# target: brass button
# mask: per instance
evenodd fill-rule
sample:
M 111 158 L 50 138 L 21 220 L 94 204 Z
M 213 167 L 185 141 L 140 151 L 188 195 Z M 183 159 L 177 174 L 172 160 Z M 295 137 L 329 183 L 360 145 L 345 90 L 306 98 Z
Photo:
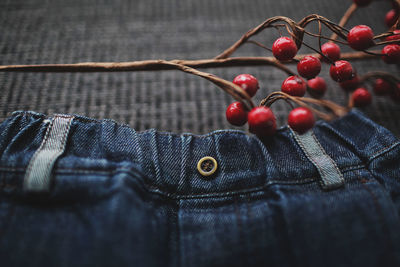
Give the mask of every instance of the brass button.
M 213 174 L 217 170 L 217 166 L 218 166 L 217 162 L 213 157 L 207 156 L 202 158 L 198 161 L 197 168 L 201 175 L 205 176 L 209 176 Z

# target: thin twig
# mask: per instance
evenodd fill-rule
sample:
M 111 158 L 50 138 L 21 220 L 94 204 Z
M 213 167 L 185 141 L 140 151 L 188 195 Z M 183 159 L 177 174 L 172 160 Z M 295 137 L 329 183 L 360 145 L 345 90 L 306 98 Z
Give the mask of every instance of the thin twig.
M 350 18 L 357 9 L 357 6 L 354 2 L 347 10 L 339 22 L 339 25 L 343 27 L 345 26 Z M 336 40 L 338 36 L 336 33 L 333 33 L 330 38 L 334 40 Z
M 256 45 L 262 48 L 271 52 L 272 52 L 272 49 L 266 46 L 259 42 L 252 40 L 248 40 L 247 43 L 251 43 Z

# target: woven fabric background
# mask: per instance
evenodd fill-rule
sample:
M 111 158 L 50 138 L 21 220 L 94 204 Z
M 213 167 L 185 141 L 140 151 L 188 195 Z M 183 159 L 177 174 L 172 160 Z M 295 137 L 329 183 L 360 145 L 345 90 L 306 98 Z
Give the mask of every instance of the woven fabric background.
M 351 4 L 351 0 L 299 0 L 295 1 L 281 0 L 167 0 L 68 0 L 1 0 L 0 5 L 0 64 L 72 63 L 94 61 L 127 61 L 151 59 L 202 59 L 214 57 L 238 39 L 241 35 L 267 18 L 278 15 L 283 15 L 298 20 L 311 13 L 317 13 L 337 22 Z M 225 121 L 225 109 L 233 99 L 211 83 L 201 78 L 175 71 L 147 72 L 93 73 L 0 73 L 0 121 L 16 110 L 32 110 L 48 114 L 57 113 L 74 113 L 97 118 L 110 118 L 122 123 L 126 123 L 138 130 L 153 128 L 163 131 L 203 133 L 218 129 L 234 128 Z M 262 87 L 255 98 L 256 104 L 270 92 L 278 90 L 286 75 L 282 72 L 269 66 L 261 67 L 243 67 L 212 69 L 204 70 L 231 81 L 239 73 L 250 73 L 259 78 Z M 364 109 L 370 117 L 400 136 L 400 106 L 385 98 L 376 97 L 372 106 Z M 359 9 L 349 23 L 348 28 L 358 24 L 368 24 L 377 33 L 385 31 L 383 19 L 390 6 L 390 1 L 375 1 L 368 7 Z M 373 70 L 384 70 L 399 75 L 399 68 L 387 65 L 378 59 L 353 62 L 360 74 Z M 321 76 L 327 78 L 329 88 L 327 98 L 345 105 L 345 93 L 328 76 L 328 66 L 324 65 Z M 267 56 L 271 53 L 250 44 L 242 47 L 234 56 Z M 280 125 L 284 125 L 289 109 L 284 101 L 273 104 L 273 109 L 277 115 Z M 269 29 L 255 38 L 270 46 L 278 36 L 277 30 Z M 306 37 L 305 42 L 316 46 L 315 40 Z M 318 26 L 314 25 L 309 28 L 316 31 Z M 303 47 L 299 53 L 309 52 Z M 295 64 L 289 67 L 295 70 Z

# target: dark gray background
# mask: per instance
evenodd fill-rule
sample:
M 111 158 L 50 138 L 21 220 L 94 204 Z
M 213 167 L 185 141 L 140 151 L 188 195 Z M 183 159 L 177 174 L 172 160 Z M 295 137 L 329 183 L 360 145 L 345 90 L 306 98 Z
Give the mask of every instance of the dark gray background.
M 143 0 L 137 1 L 51 0 L 0 0 L 0 64 L 73 63 L 91 61 L 127 61 L 151 59 L 195 59 L 212 58 L 236 41 L 241 35 L 267 18 L 278 15 L 283 15 L 298 20 L 311 13 L 317 13 L 337 22 L 351 4 L 351 0 L 305 0 L 291 1 L 249 0 L 245 1 L 233 0 Z M 74 113 L 97 118 L 110 118 L 129 125 L 138 130 L 153 128 L 164 131 L 203 133 L 222 128 L 234 128 L 225 121 L 225 108 L 233 99 L 211 83 L 201 78 L 174 71 L 148 72 L 94 73 L 0 73 L 0 121 L 16 110 L 32 110 L 48 114 L 57 113 Z M 278 90 L 286 75 L 277 69 L 266 67 L 241 67 L 206 70 L 230 81 L 239 73 L 250 73 L 258 78 L 262 87 L 255 98 L 256 103 L 270 92 Z M 376 97 L 372 106 L 364 109 L 371 118 L 400 135 L 400 125 L 398 121 L 400 106 L 386 98 Z M 359 9 L 347 27 L 351 27 L 357 24 L 368 24 L 377 33 L 385 31 L 383 20 L 385 14 L 390 8 L 390 1 L 378 1 L 365 8 Z M 399 68 L 384 64 L 379 59 L 353 62 L 360 74 L 373 70 L 386 70 L 399 76 Z M 321 75 L 327 78 L 329 90 L 326 97 L 342 104 L 345 100 L 345 95 L 337 85 L 328 78 L 328 66 L 324 65 Z M 268 56 L 269 52 L 251 45 L 245 45 L 233 56 Z M 284 125 L 289 109 L 285 102 L 273 104 L 280 125 Z M 269 29 L 259 35 L 256 39 L 270 46 L 278 36 L 275 30 Z M 307 43 L 316 45 L 315 41 L 308 38 Z M 299 53 L 309 52 L 303 47 Z M 310 30 L 316 30 L 316 26 L 310 26 Z

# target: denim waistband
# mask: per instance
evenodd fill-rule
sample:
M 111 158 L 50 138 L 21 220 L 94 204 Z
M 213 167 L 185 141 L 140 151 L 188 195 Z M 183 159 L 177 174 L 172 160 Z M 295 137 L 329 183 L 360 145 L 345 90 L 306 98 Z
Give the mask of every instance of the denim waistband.
M 305 184 L 317 181 L 319 176 L 318 170 L 295 139 L 294 134 L 287 126 L 280 128 L 274 136 L 263 142 L 256 137 L 239 130 L 218 130 L 205 135 L 164 133 L 153 129 L 139 132 L 126 125 L 122 125 L 110 120 L 97 120 L 77 115 L 73 115 L 64 151 L 55 164 L 53 170 L 54 176 L 61 175 L 66 177 L 70 174 L 94 175 L 98 177 L 108 177 L 113 173 L 120 172 L 130 174 L 140 180 L 149 190 L 174 197 L 197 196 L 204 196 L 212 194 L 229 194 L 261 189 L 272 184 Z M 318 121 L 313 129 L 313 133 L 324 151 L 332 159 L 341 172 L 367 167 L 374 160 L 399 145 L 399 140 L 383 127 L 378 125 L 366 117 L 359 110 L 353 110 L 343 117 L 330 122 Z M 42 143 L 51 116 L 28 111 L 18 111 L 0 124 L 0 173 L 25 172 L 31 159 Z M 197 167 L 199 160 L 206 156 L 214 158 L 217 163 L 217 170 L 212 176 L 202 176 Z

